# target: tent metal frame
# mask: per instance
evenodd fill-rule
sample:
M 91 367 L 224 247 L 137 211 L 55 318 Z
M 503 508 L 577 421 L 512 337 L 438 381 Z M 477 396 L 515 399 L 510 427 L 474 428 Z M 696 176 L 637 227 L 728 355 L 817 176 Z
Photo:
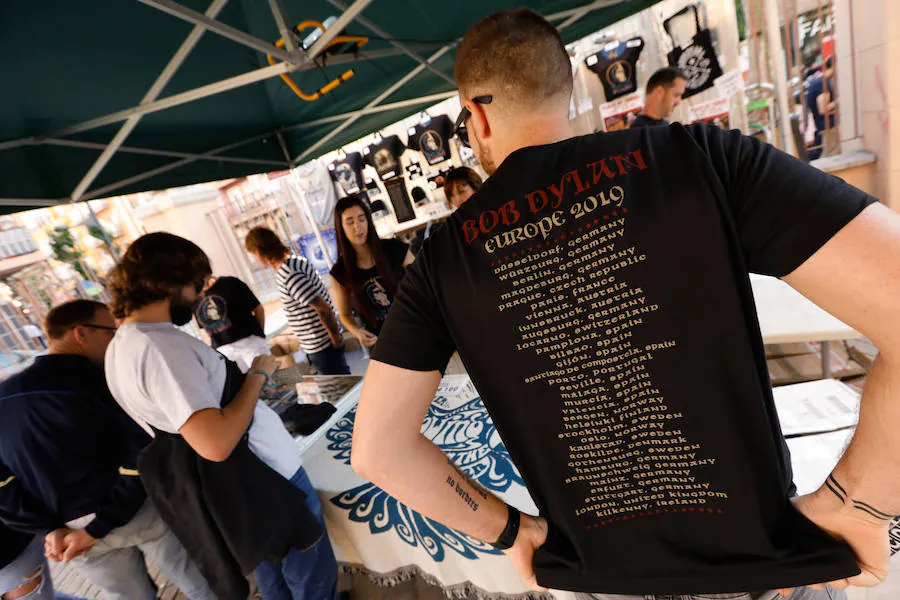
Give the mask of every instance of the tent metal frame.
M 50 206 L 73 201 L 95 199 L 137 182 L 200 160 L 223 161 L 291 168 L 365 115 L 397 108 L 433 103 L 456 95 L 455 90 L 408 100 L 385 104 L 385 100 L 421 72 L 428 70 L 455 87 L 453 79 L 433 66 L 434 62 L 454 48 L 459 40 L 443 45 L 426 59 L 419 53 L 440 44 L 406 44 L 391 40 L 390 34 L 360 14 L 374 0 L 354 0 L 349 6 L 340 0 L 327 0 L 330 4 L 343 11 L 336 21 L 305 51 L 299 47 L 289 25 L 282 0 L 267 0 L 275 22 L 285 42 L 284 50 L 215 19 L 228 0 L 213 0 L 204 13 L 193 11 L 172 0 L 136 0 L 143 4 L 194 24 L 192 30 L 147 92 L 139 105 L 43 134 L 0 143 L 0 151 L 27 145 L 49 144 L 103 150 L 68 197 L 57 199 L 0 198 L 0 204 L 16 204 L 26 206 Z M 353 21 L 388 41 L 393 48 L 350 56 L 339 56 L 328 59 L 330 65 L 406 54 L 419 64 L 360 109 L 282 128 L 200 153 L 189 153 L 125 146 L 124 142 L 145 115 L 269 79 L 282 74 L 318 68 L 316 60 L 335 36 Z M 282 62 L 166 97 L 158 97 L 206 31 L 280 59 Z M 281 136 L 283 132 L 314 127 L 340 121 L 332 130 L 292 159 L 285 152 L 285 162 L 220 155 L 224 152 L 274 136 L 286 151 Z M 117 152 L 173 157 L 179 160 L 122 180 L 94 189 L 89 188 Z M 625 0 L 594 0 L 584 5 L 545 16 L 551 22 L 563 21 L 557 28 L 564 29 L 593 11 L 619 4 Z M 124 122 L 108 145 L 66 140 L 60 138 L 118 122 Z

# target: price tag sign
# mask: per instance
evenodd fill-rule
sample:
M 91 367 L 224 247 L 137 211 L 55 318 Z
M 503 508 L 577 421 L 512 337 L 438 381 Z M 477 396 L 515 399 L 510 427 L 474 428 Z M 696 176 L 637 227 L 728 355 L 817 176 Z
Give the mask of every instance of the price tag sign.
M 735 69 L 726 73 L 715 80 L 714 84 L 716 88 L 722 96 L 729 98 L 735 94 L 743 90 L 744 86 L 744 81 L 742 73 L 739 69 Z

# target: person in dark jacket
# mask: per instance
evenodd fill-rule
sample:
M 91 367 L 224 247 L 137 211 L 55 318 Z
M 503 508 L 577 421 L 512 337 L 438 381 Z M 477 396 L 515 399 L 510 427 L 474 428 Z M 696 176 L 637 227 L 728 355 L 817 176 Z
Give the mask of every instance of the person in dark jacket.
M 637 128 L 664 125 L 669 125 L 667 119 L 680 104 L 686 87 L 687 80 L 685 74 L 675 67 L 663 67 L 655 72 L 648 81 L 646 86 L 645 105 L 642 111 L 633 121 L 629 127 L 633 129 Z
M 270 354 L 256 357 L 246 375 L 209 346 L 176 328 L 190 322 L 198 296 L 212 271 L 207 255 L 193 242 L 171 234 L 159 232 L 143 236 L 133 243 L 109 278 L 113 313 L 122 322 L 106 354 L 106 377 L 115 400 L 144 430 L 161 432 L 154 444 L 165 439 L 180 451 L 182 439 L 209 466 L 220 466 L 219 473 L 229 468 L 235 453 L 247 447 L 285 485 L 288 481 L 306 494 L 306 508 L 319 522 L 314 535 L 319 542 L 302 552 L 295 544 L 282 560 L 254 565 L 258 585 L 265 600 L 300 598 L 327 600 L 336 596 L 337 565 L 328 537 L 320 534 L 324 527 L 321 504 L 301 464 L 298 448 L 275 412 L 257 399 L 279 364 Z M 273 521 L 290 524 L 305 508 L 301 505 L 289 514 L 264 507 L 239 514 L 243 531 L 248 539 Z M 238 503 L 212 497 L 195 514 L 206 514 Z M 235 547 L 232 554 L 240 564 L 245 548 Z M 194 536 L 228 534 L 205 529 Z M 241 481 L 242 473 L 235 472 L 229 479 Z M 152 498 L 158 498 L 155 490 L 148 486 Z M 194 550 L 205 550 L 207 546 L 197 544 Z
M 46 535 L 45 544 L 49 558 L 68 562 L 101 589 L 107 599 L 152 600 L 157 592 L 143 562 L 146 555 L 190 598 L 212 598 L 211 590 L 177 539 L 161 521 L 148 501 L 136 469 L 137 456 L 150 439 L 118 408 L 106 385 L 102 365 L 104 353 L 116 330 L 116 324 L 105 305 L 87 300 L 79 300 L 58 306 L 50 312 L 45 323 L 51 346 L 47 355 L 38 357 L 33 365 L 0 384 L 0 518 L 8 527 L 32 534 Z

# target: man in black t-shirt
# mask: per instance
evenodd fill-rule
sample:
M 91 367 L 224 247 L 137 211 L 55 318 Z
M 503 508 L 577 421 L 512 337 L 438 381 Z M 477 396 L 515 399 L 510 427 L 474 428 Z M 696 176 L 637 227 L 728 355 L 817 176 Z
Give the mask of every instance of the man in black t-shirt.
M 458 48 L 455 71 L 467 134 L 490 179 L 427 242 L 404 278 L 373 354 L 355 420 L 352 466 L 409 507 L 504 550 L 528 583 L 586 593 L 590 599 L 623 593 L 628 600 L 721 593 L 740 600 L 775 599 L 777 589 L 798 588 L 792 599 L 844 599 L 844 592 L 803 587 L 828 582 L 835 588 L 876 584 L 887 575 L 889 519 L 900 511 L 900 411 L 895 397 L 900 381 L 900 325 L 895 317 L 900 268 L 883 257 L 900 256 L 900 217 L 868 195 L 755 139 L 705 126 L 675 126 L 572 137 L 567 112 L 572 86 L 567 53 L 556 30 L 536 13 L 522 8 L 490 15 L 468 32 Z M 789 456 L 777 418 L 748 273 L 775 275 L 873 340 L 882 352 L 865 388 L 857 433 L 827 482 L 812 495 L 795 498 Z M 460 474 L 421 433 L 421 423 L 453 350 L 458 351 L 541 515 L 522 515 Z
M 270 353 L 264 331 L 266 317 L 264 308 L 250 288 L 239 278 L 228 276 L 209 279 L 203 292 L 194 308 L 194 319 L 207 335 L 211 346 L 236 363 L 246 373 L 255 357 Z
M 646 86 L 645 103 L 644 109 L 630 125 L 631 129 L 660 125 L 668 125 L 667 117 L 680 105 L 686 86 L 686 77 L 680 70 L 674 67 L 665 67 L 655 72 L 650 78 Z

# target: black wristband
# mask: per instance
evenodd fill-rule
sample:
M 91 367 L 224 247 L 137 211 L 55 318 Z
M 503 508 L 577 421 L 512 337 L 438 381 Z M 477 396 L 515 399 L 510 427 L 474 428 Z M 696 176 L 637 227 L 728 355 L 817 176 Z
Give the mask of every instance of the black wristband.
M 501 550 L 505 550 L 512 547 L 517 537 L 520 525 L 520 512 L 514 507 L 507 504 L 508 512 L 508 520 L 505 528 L 496 541 L 490 545 L 496 549 Z

